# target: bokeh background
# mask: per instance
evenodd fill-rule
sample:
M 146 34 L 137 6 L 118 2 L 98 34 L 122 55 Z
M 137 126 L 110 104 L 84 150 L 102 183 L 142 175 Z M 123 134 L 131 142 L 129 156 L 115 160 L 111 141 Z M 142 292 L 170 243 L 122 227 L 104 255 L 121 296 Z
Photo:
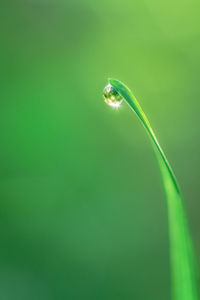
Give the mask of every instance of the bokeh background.
M 81 300 L 127 300 L 131 299 L 170 300 L 170 273 L 166 202 L 158 168 L 149 140 L 143 128 L 125 103 L 117 111 L 103 103 L 102 91 L 110 76 L 126 83 L 134 92 L 148 116 L 178 178 L 185 200 L 192 234 L 194 239 L 197 257 L 200 249 L 199 220 L 200 133 L 199 129 L 200 89 L 199 83 L 200 71 L 200 2 L 196 0 L 125 0 L 121 1 L 107 0 L 1 0 L 0 15 L 1 32 L 0 63 L 1 98 L 0 103 L 0 300 Z

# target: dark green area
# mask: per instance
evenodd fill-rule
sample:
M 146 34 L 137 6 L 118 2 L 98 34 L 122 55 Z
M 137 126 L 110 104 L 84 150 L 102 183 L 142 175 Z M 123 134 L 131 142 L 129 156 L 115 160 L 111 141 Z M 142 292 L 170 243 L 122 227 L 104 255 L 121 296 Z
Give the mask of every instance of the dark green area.
M 200 23 L 199 18 L 200 3 L 196 0 L 186 1 L 137 1 L 127 0 L 123 1 L 21 0 L 2 0 L 0 6 L 1 43 L 0 160 L 0 234 L 1 238 L 0 255 L 0 299 L 13 300 L 67 300 L 98 300 L 123 299 L 168 300 L 170 296 L 170 277 L 166 206 L 159 173 L 149 141 L 126 105 L 122 105 L 118 111 L 114 111 L 103 102 L 102 93 L 108 77 L 119 78 L 131 87 L 148 116 L 179 180 L 182 191 L 186 199 L 189 221 L 197 253 L 200 249 L 199 228 L 199 162 L 200 135 L 199 130 Z

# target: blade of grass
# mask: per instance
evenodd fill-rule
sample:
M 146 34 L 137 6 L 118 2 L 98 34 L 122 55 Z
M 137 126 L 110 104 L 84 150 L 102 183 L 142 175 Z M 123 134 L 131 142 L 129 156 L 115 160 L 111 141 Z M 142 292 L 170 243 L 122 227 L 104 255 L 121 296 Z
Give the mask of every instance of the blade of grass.
M 153 131 L 147 118 L 135 97 L 127 86 L 117 80 L 109 79 L 110 84 L 123 98 L 135 113 L 142 123 L 151 139 L 153 146 L 159 165 L 167 198 L 168 210 L 168 218 L 170 242 L 170 247 L 172 282 L 172 288 L 173 298 L 176 300 L 197 300 L 198 297 L 195 267 L 195 261 L 191 238 L 189 231 L 183 202 L 177 182 L 176 178 L 168 161 Z

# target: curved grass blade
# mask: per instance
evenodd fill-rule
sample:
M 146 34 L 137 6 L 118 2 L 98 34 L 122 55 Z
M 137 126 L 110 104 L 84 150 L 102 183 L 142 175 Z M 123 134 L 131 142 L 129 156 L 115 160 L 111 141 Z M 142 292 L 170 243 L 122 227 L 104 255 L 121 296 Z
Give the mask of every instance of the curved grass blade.
M 153 131 L 147 118 L 135 97 L 129 89 L 129 88 L 119 81 L 113 79 L 109 79 L 110 85 L 121 95 L 138 117 L 142 123 L 151 139 L 156 156 L 159 164 L 164 186 L 167 199 L 168 209 L 168 218 L 170 242 L 171 271 L 172 273 L 172 289 L 173 299 L 178 300 L 198 300 L 198 296 L 195 269 L 195 261 L 191 239 L 189 231 L 183 202 L 177 182 L 177 181 L 170 165 Z

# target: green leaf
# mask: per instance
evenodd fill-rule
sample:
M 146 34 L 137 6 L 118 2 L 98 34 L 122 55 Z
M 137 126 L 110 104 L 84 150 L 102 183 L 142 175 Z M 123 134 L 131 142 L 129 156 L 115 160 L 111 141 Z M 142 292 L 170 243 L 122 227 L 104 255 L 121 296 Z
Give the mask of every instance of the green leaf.
M 170 242 L 171 265 L 172 281 L 172 287 L 173 299 L 178 300 L 197 300 L 198 296 L 195 267 L 195 261 L 191 238 L 188 227 L 184 205 L 176 178 L 168 161 L 153 131 L 147 118 L 135 97 L 127 86 L 117 80 L 109 79 L 109 82 L 115 92 L 119 93 L 128 104 L 140 120 L 145 128 L 151 140 L 159 165 L 167 198 L 168 210 L 168 218 Z

